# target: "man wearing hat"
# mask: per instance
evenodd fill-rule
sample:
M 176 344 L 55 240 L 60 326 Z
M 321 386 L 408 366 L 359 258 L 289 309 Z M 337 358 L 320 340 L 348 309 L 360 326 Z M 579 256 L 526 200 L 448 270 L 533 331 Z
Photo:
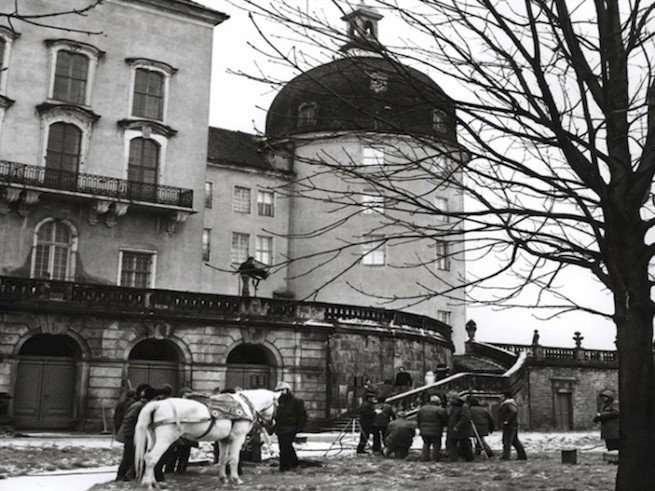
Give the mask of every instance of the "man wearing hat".
M 615 400 L 615 396 L 613 391 L 609 389 L 605 389 L 599 395 L 602 406 L 600 412 L 596 414 L 593 420 L 595 423 L 601 422 L 601 439 L 605 440 L 608 451 L 619 449 L 619 408 L 618 401 Z
M 303 431 L 307 420 L 307 414 L 302 400 L 294 396 L 291 391 L 291 386 L 285 382 L 279 382 L 274 390 L 281 393 L 278 402 L 273 430 L 277 434 L 280 453 L 280 471 L 283 472 L 298 467 L 298 459 L 293 444 L 297 433 Z
M 440 461 L 441 443 L 443 428 L 447 424 L 448 416 L 446 410 L 441 407 L 441 399 L 436 395 L 432 395 L 428 403 L 423 405 L 419 410 L 417 414 L 417 421 L 420 435 L 423 440 L 422 461 L 428 461 L 431 459 L 435 461 Z

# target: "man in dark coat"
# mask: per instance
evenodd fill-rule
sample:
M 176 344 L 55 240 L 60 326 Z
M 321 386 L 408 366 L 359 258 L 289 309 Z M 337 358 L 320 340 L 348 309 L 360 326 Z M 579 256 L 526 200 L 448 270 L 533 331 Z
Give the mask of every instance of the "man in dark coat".
M 116 440 L 124 444 L 122 459 L 117 472 L 116 481 L 130 481 L 135 477 L 134 460 L 135 451 L 134 444 L 134 439 L 135 429 L 140 411 L 146 403 L 155 397 L 156 392 L 153 388 L 146 384 L 142 384 L 137 388 L 137 392 L 139 399 L 130 406 L 127 411 L 120 427 L 117 433 Z
M 374 451 L 381 449 L 381 443 L 379 440 L 379 433 L 375 432 L 375 420 L 376 414 L 374 404 L 375 398 L 370 394 L 365 396 L 365 399 L 360 408 L 359 422 L 361 430 L 359 443 L 356 452 L 359 454 L 363 454 L 367 453 L 365 449 L 372 432 L 374 435 Z
M 484 448 L 485 453 L 489 459 L 493 456 L 493 452 L 484 438 L 495 430 L 495 423 L 492 415 L 488 408 L 481 405 L 478 399 L 472 398 L 470 401 L 470 409 L 473 423 L 477 432 L 475 443 L 475 454 L 479 456 Z
M 441 407 L 441 402 L 439 396 L 433 395 L 426 404 L 419 409 L 417 416 L 418 429 L 423 440 L 422 461 L 429 461 L 431 457 L 435 462 L 440 460 L 441 443 L 443 428 L 447 424 L 448 416 L 446 410 Z M 432 447 L 432 455 L 430 452 Z
M 284 381 L 277 384 L 275 391 L 281 392 L 275 417 L 275 424 L 272 430 L 277 434 L 280 453 L 280 471 L 284 472 L 297 467 L 299 463 L 297 457 L 293 444 L 297 433 L 303 431 L 307 420 L 307 414 L 302 400 L 293 396 L 290 385 Z
M 451 398 L 450 405 L 450 409 L 447 426 L 447 436 L 449 448 L 447 449 L 450 459 L 457 460 L 463 457 L 465 461 L 469 462 L 474 460 L 473 450 L 471 445 L 470 438 L 474 437 L 474 432 L 471 423 L 471 411 L 463 398 L 456 395 Z
M 619 450 L 620 425 L 619 424 L 619 408 L 618 401 L 615 400 L 615 396 L 613 390 L 605 389 L 600 393 L 600 397 L 602 405 L 600 412 L 595 415 L 593 422 L 601 422 L 601 439 L 605 439 L 607 450 Z
M 416 432 L 416 423 L 406 419 L 406 414 L 403 410 L 397 413 L 397 419 L 389 423 L 387 430 L 387 435 L 385 439 L 385 444 L 384 455 L 391 458 L 402 459 L 407 457 Z
M 391 405 L 385 402 L 387 400 L 383 397 L 381 397 L 379 403 L 375 406 L 374 441 L 373 451 L 382 453 L 382 443 L 387 433 L 387 429 L 390 422 L 396 419 L 396 416 Z M 379 441 L 379 446 L 376 446 L 376 441 Z
M 522 444 L 518 438 L 518 407 L 510 392 L 503 394 L 503 401 L 500 406 L 498 412 L 498 417 L 499 421 L 502 426 L 503 436 L 503 451 L 501 460 L 509 460 L 512 446 L 516 449 L 518 460 L 527 460 L 526 453 Z
M 114 432 L 117 433 L 121 425 L 127 410 L 137 399 L 137 393 L 135 389 L 131 389 L 127 391 L 125 399 L 121 400 L 115 407 L 113 416 L 114 426 Z

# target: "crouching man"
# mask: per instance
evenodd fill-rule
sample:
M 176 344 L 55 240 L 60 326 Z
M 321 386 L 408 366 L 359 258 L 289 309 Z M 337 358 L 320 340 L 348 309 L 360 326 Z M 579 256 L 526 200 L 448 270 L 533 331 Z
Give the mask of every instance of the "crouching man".
M 403 410 L 397 413 L 397 419 L 390 422 L 387 428 L 387 435 L 384 442 L 385 446 L 384 453 L 385 457 L 400 459 L 407 457 L 415 435 L 417 426 L 415 422 L 406 419 L 406 414 Z

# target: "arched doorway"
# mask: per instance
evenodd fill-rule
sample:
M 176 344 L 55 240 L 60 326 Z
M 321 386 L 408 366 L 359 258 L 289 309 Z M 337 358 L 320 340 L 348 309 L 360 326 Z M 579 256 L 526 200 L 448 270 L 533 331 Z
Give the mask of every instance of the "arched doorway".
M 74 339 L 65 335 L 39 334 L 26 341 L 19 351 L 13 410 L 16 428 L 62 429 L 71 427 L 73 418 L 77 364 L 81 357 L 81 349 Z
M 177 346 L 172 342 L 168 340 L 146 339 L 134 345 L 129 355 L 128 378 L 133 388 L 135 388 L 142 383 L 147 383 L 154 387 L 158 388 L 165 384 L 170 384 L 173 388 L 175 392 L 178 388 L 178 378 L 180 358 L 178 352 Z
M 231 388 L 239 387 L 243 389 L 250 389 L 263 388 L 270 389 L 275 383 L 274 358 L 267 348 L 261 345 L 257 344 L 244 343 L 236 347 L 229 353 L 227 358 L 226 387 Z

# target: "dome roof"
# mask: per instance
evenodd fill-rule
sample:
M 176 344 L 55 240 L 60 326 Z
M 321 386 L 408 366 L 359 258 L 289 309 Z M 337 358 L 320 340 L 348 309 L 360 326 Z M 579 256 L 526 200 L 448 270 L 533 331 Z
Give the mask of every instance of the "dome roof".
M 288 82 L 278 94 L 267 112 L 266 133 L 268 137 L 282 137 L 320 131 L 371 131 L 388 133 L 432 135 L 455 142 L 455 112 L 453 103 L 436 83 L 425 74 L 408 66 L 378 57 L 345 57 L 309 70 Z

